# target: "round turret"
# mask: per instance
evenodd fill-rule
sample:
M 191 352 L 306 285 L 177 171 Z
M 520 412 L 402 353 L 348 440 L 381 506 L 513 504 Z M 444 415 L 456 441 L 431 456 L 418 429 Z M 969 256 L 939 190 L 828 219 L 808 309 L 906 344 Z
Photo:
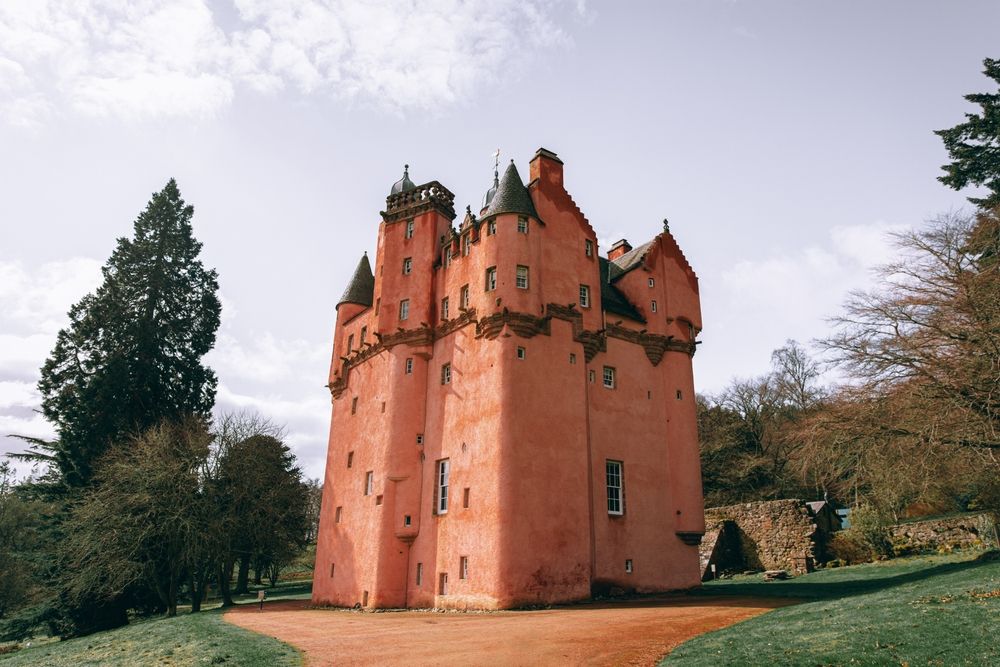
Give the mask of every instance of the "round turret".
M 415 189 L 416 185 L 410 180 L 408 173 L 408 164 L 404 166 L 404 172 L 403 177 L 392 185 L 390 195 L 392 195 Z
M 499 187 L 499 178 L 498 171 L 494 171 L 494 181 L 490 189 L 485 193 L 482 204 L 481 210 L 488 208 L 494 197 Z

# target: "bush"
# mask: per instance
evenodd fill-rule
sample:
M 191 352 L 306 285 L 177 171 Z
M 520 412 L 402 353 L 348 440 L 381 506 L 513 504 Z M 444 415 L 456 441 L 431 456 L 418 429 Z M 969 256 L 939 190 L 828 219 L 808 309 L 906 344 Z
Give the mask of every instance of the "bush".
M 869 562 L 873 560 L 876 555 L 871 546 L 862 534 L 852 528 L 834 534 L 827 545 L 828 552 L 832 559 L 827 565 L 831 567 Z
M 855 507 L 851 512 L 850 516 L 851 526 L 850 531 L 855 531 L 869 546 L 875 556 L 891 556 L 893 552 L 893 546 L 889 538 L 888 527 L 891 523 L 885 515 L 877 508 L 869 504 L 863 504 Z

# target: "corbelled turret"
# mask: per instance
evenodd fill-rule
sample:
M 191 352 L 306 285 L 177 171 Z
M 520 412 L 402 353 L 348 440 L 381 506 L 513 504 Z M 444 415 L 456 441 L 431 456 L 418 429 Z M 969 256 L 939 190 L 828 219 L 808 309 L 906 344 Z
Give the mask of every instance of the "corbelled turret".
M 341 305 L 348 303 L 370 307 L 373 303 L 375 282 L 373 272 L 366 252 L 359 262 L 352 278 L 337 305 L 338 309 Z
M 512 160 L 499 182 L 484 217 L 492 216 L 504 213 L 517 213 L 530 216 L 539 219 L 535 207 L 528 191 L 521 180 L 513 160 Z

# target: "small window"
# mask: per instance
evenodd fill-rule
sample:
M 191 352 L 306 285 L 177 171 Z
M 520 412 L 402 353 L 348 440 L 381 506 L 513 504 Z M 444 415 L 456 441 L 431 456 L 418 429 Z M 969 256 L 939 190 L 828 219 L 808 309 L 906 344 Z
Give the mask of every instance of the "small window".
M 416 444 L 419 445 L 423 445 L 424 443 L 424 438 L 423 434 L 417 434 L 416 437 Z
M 409 313 L 409 299 L 405 299 L 400 301 L 399 312 L 399 319 L 404 320 L 408 319 Z
M 403 260 L 402 274 L 409 275 L 412 271 L 412 258 L 408 257 Z
M 358 397 L 353 397 L 352 400 L 351 409 L 351 413 L 352 415 L 356 414 L 357 410 L 358 401 Z
M 633 571 L 633 563 L 632 559 L 626 559 L 625 562 L 625 572 L 628 573 L 632 573 Z
M 384 400 L 381 404 L 381 413 L 385 413 L 386 409 L 386 403 Z
M 682 390 L 678 390 L 680 389 L 676 390 L 676 398 L 677 400 L 681 400 L 683 399 L 683 395 Z
M 354 453 L 355 452 L 352 451 L 348 452 L 347 461 L 347 468 L 352 468 L 353 465 Z
M 448 595 L 448 574 L 443 572 L 439 576 L 439 595 Z
M 443 264 L 446 269 L 450 265 L 452 257 L 451 254 L 451 249 L 450 245 L 444 249 L 443 260 Z
M 575 353 L 570 353 L 569 356 L 569 362 L 572 366 L 576 364 L 576 357 Z
M 652 288 L 655 286 L 655 281 L 653 278 L 649 278 L 648 281 L 648 285 L 651 289 Z
M 373 491 L 374 482 L 373 471 L 366 471 L 365 481 L 364 494 L 366 496 L 372 495 Z
M 465 309 L 469 309 L 470 299 L 470 291 L 468 285 L 464 285 L 460 291 L 460 308 Z
M 589 286 L 585 285 L 579 285 L 579 305 L 584 308 L 589 308 L 591 304 L 590 303 L 590 290 Z
M 450 464 L 449 459 L 442 459 L 437 462 L 436 504 L 435 509 L 438 515 L 447 513 L 448 507 L 448 496 L 449 482 Z
M 404 370 L 405 374 L 413 374 L 413 358 L 406 358 L 404 364 Z
M 519 216 L 517 224 L 517 230 L 519 233 L 526 234 L 528 233 L 528 218 L 524 216 Z
M 586 238 L 585 243 L 585 257 L 593 257 L 594 245 L 592 241 Z
M 651 400 L 652 398 L 652 394 L 651 390 L 647 390 L 647 399 Z
M 590 383 L 594 383 L 595 381 L 596 376 L 594 370 L 589 370 L 588 373 L 588 379 Z
M 519 289 L 528 289 L 529 283 L 529 267 L 520 265 L 516 267 L 516 287 Z
M 450 384 L 451 380 L 451 367 L 450 363 L 442 364 L 441 371 L 441 384 L 444 385 Z
M 348 336 L 347 345 L 347 351 L 349 355 L 353 349 L 354 335 L 352 334 Z
M 379 314 L 380 308 L 380 298 L 377 298 L 375 302 L 375 306 L 374 313 L 377 316 Z
M 496 267 L 491 267 L 486 269 L 485 278 L 485 291 L 491 291 L 495 289 L 497 284 L 497 271 Z
M 463 580 L 468 580 L 468 560 L 469 560 L 467 556 L 460 556 L 460 572 L 459 577 Z
M 417 586 L 421 586 L 423 577 L 423 566 L 422 562 L 418 562 L 416 566 L 416 578 L 415 582 Z
M 603 367 L 603 385 L 605 388 L 614 389 L 616 385 L 616 373 L 615 368 L 607 366 Z
M 376 496 L 375 501 L 375 505 L 379 506 L 383 504 L 383 494 L 382 496 L 381 494 Z
M 333 578 L 335 573 L 335 564 L 333 563 L 331 563 L 330 570 L 330 578 Z
M 463 508 L 468 510 L 470 501 L 470 488 L 466 486 L 463 490 Z
M 342 520 L 342 510 L 343 510 L 342 506 L 338 506 L 335 511 L 335 523 L 339 524 Z
M 412 520 L 411 515 L 407 514 L 408 515 L 404 515 L 404 522 L 403 520 L 404 527 L 410 527 L 412 523 Z
M 409 239 L 413 238 L 414 230 L 414 220 L 409 218 L 406 222 L 405 233 L 405 238 Z
M 654 313 L 658 312 L 657 311 L 657 301 L 652 299 L 651 304 L 651 311 Z
M 487 235 L 490 236 L 496 234 L 496 224 L 495 219 L 490 219 L 487 223 Z
M 471 234 L 467 233 L 462 236 L 462 256 L 468 256 L 470 252 L 471 246 Z
M 615 515 L 623 515 L 623 474 L 621 461 L 607 460 L 606 465 L 607 502 L 608 514 Z
M 441 303 L 441 319 L 446 321 L 449 317 L 449 297 L 443 297 Z
M 363 326 L 361 329 L 360 334 L 360 338 L 359 345 L 363 346 L 364 345 L 366 341 L 367 331 L 367 326 Z
M 518 346 L 516 352 L 517 359 L 522 360 L 524 360 L 526 356 L 526 350 L 523 346 Z

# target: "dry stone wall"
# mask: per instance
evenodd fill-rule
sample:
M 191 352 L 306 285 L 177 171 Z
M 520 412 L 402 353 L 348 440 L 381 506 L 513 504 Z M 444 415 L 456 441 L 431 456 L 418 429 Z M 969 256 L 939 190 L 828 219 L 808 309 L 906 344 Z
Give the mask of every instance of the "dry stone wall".
M 745 568 L 753 570 L 785 570 L 798 574 L 806 573 L 812 569 L 815 559 L 814 544 L 815 522 L 805 504 L 801 500 L 790 499 L 749 503 L 705 509 L 706 534 L 724 534 L 723 526 L 726 521 L 735 524 Z M 703 570 L 708 567 L 714 552 L 719 552 L 719 546 L 713 540 L 710 546 L 706 542 L 702 557 Z
M 997 516 L 988 512 L 972 514 L 910 522 L 893 526 L 889 529 L 892 544 L 915 551 L 932 551 L 941 548 L 1000 547 L 1000 539 Z

